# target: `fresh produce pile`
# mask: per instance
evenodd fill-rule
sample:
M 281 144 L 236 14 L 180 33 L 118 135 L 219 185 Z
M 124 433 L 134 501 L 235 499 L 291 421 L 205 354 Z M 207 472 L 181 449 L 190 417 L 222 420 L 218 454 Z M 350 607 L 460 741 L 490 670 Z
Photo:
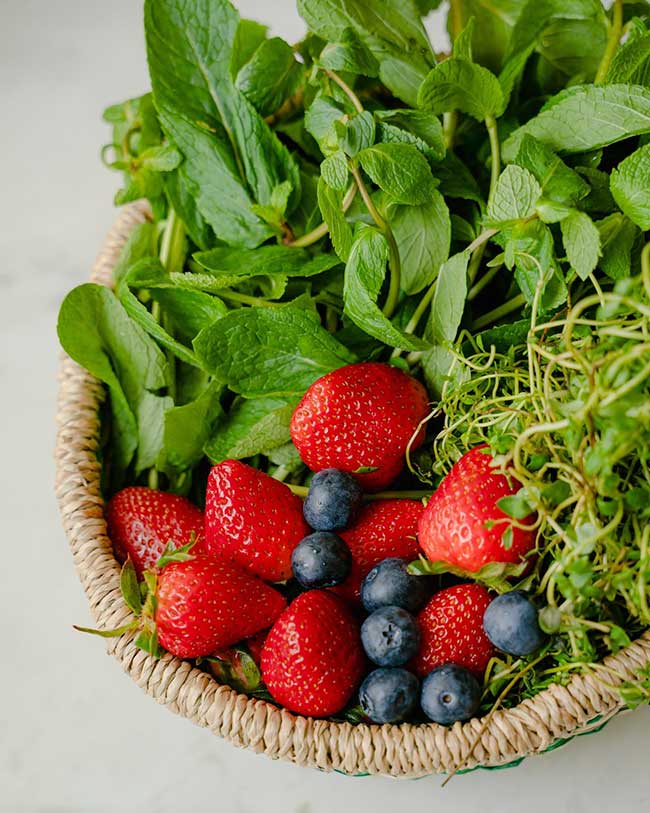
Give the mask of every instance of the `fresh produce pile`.
M 609 11 L 597 1 L 451 0 L 448 22 L 452 53 L 434 54 L 421 18 L 440 4 L 429 0 L 298 0 L 310 33 L 293 47 L 237 13 L 228 0 L 145 0 L 145 31 L 152 92 L 105 111 L 114 133 L 103 159 L 125 177 L 116 204 L 148 198 L 153 217 L 133 230 L 114 272 L 114 289 L 86 283 L 71 291 L 60 308 L 59 337 L 66 351 L 106 385 L 102 463 L 109 533 L 122 569 L 122 588 L 135 620 L 111 635 L 137 630 L 136 643 L 151 654 L 187 657 L 233 687 L 305 715 L 383 722 L 431 720 L 447 724 L 517 702 L 580 672 L 616 678 L 602 660 L 650 627 L 650 242 L 650 2 L 615 2 Z M 650 669 L 620 689 L 629 706 L 650 700 Z

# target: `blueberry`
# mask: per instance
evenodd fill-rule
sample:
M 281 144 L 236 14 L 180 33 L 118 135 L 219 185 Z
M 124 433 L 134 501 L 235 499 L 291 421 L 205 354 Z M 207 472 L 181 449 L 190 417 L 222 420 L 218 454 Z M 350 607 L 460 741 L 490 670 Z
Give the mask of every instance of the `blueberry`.
M 426 577 L 410 575 L 407 570 L 407 562 L 398 558 L 387 558 L 374 567 L 367 575 L 361 587 L 361 598 L 364 608 L 369 612 L 373 612 L 381 607 L 393 605 L 400 607 L 414 613 L 418 612 L 425 604 L 429 596 L 429 590 Z
M 363 493 L 360 485 L 351 474 L 334 468 L 329 468 L 316 473 L 313 477 L 303 507 L 303 512 L 305 519 L 310 526 L 316 530 L 327 531 L 337 530 L 345 528 L 353 521 L 360 507 Z
M 308 589 L 333 586 L 342 583 L 348 576 L 350 572 L 352 561 L 350 550 L 344 541 L 334 533 L 319 531 L 307 536 L 297 545 L 292 554 L 291 561 L 294 577 L 303 588 Z
M 367 716 L 374 722 L 379 724 L 400 722 L 411 716 L 417 708 L 419 682 L 415 675 L 402 668 L 380 668 L 371 672 L 365 679 L 360 687 L 359 694 L 360 705 Z
M 429 673 L 423 681 L 420 700 L 422 709 L 428 718 L 439 724 L 448 725 L 458 721 L 468 720 L 474 715 L 480 704 L 481 689 L 475 677 L 465 668 L 452 664 L 446 664 L 436 668 Z
M 541 647 L 544 642 L 544 635 L 539 626 L 538 619 L 538 611 L 523 591 L 516 590 L 501 595 L 492 600 L 484 614 L 483 624 L 486 635 L 495 647 L 505 653 L 516 656 L 530 655 Z
M 370 615 L 363 623 L 361 627 L 361 638 L 362 644 L 368 656 L 372 661 L 380 666 L 399 666 L 407 662 L 417 653 L 419 645 L 419 630 L 415 618 L 404 609 L 395 606 L 381 607 Z

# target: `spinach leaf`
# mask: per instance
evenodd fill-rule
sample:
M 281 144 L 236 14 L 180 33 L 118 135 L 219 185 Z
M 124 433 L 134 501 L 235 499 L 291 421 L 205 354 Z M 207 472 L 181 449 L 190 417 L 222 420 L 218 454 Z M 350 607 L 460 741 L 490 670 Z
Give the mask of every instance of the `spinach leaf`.
M 262 42 L 249 61 L 243 66 L 237 75 L 236 86 L 264 117 L 278 110 L 286 99 L 296 92 L 303 78 L 303 68 L 295 58 L 293 50 L 282 38 L 275 37 Z
M 314 381 L 326 373 L 346 364 L 353 363 L 356 359 L 349 351 L 314 321 L 302 308 L 288 307 L 246 308 L 231 312 L 201 333 L 194 342 L 195 352 L 208 371 L 234 391 L 248 398 L 270 395 L 281 396 L 301 396 Z
M 93 375 L 108 386 L 113 424 L 110 438 L 115 479 L 118 484 L 137 450 L 135 468 L 138 473 L 154 464 L 162 444 L 163 413 L 171 404 L 171 399 L 155 394 L 168 385 L 168 368 L 165 356 L 141 328 L 130 319 L 113 293 L 103 286 L 92 284 L 84 284 L 72 290 L 61 305 L 57 327 L 59 339 L 66 352 Z
M 220 402 L 222 387 L 219 383 L 211 382 L 196 399 L 184 405 L 172 407 L 165 412 L 163 442 L 158 461 L 158 468 L 173 475 L 194 467 L 203 457 L 205 444 L 211 435 L 214 424 L 223 413 Z
M 486 213 L 486 225 L 491 226 L 503 224 L 529 217 L 535 212 L 535 206 L 541 192 L 541 188 L 534 175 L 526 169 L 515 164 L 506 167 L 499 177 L 494 192 Z
M 398 246 L 401 263 L 401 287 L 408 295 L 417 293 L 432 283 L 449 254 L 451 238 L 451 223 L 449 210 L 441 194 L 435 189 L 429 202 L 418 206 L 388 205 L 388 216 L 391 227 Z
M 364 170 L 381 189 L 389 194 L 399 203 L 414 205 L 422 204 L 431 199 L 437 185 L 427 161 L 418 149 L 408 144 L 394 144 L 377 144 L 362 151 L 358 156 L 358 160 Z
M 572 87 L 560 92 L 545 105 L 540 113 L 514 132 L 503 144 L 503 155 L 505 160 L 512 160 L 517 153 L 524 135 L 529 134 L 544 142 L 552 149 L 561 153 L 585 152 L 611 144 L 634 135 L 650 132 L 650 90 L 639 86 L 612 84 L 603 86 L 583 85 Z
M 399 330 L 382 312 L 376 303 L 386 274 L 386 265 L 388 258 L 388 245 L 384 237 L 375 227 L 360 224 L 346 267 L 344 289 L 345 314 L 359 327 L 367 333 L 388 345 L 408 350 L 422 349 L 422 342 L 416 338 Z
M 599 231 L 592 220 L 585 212 L 573 211 L 569 216 L 562 220 L 561 227 L 564 246 L 567 253 L 567 257 L 572 267 L 581 279 L 586 279 L 596 268 L 601 252 Z
M 646 144 L 628 156 L 612 171 L 610 183 L 611 191 L 616 202 L 623 212 L 638 226 L 644 230 L 650 229 L 650 144 Z
M 466 60 L 453 57 L 440 63 L 430 71 L 420 88 L 418 95 L 418 105 L 436 114 L 458 110 L 482 121 L 489 116 L 500 116 L 505 106 L 505 100 L 498 78 L 486 68 Z

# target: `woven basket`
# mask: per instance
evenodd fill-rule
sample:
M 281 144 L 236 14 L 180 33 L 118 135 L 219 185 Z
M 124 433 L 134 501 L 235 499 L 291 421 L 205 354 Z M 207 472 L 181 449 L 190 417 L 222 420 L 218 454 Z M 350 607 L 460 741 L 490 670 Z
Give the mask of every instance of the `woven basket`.
M 516 764 L 528 755 L 549 750 L 580 734 L 598 729 L 622 708 L 615 685 L 634 678 L 638 670 L 650 662 L 650 631 L 619 653 L 604 660 L 610 669 L 605 683 L 594 676 L 576 676 L 565 686 L 554 685 L 514 708 L 493 713 L 487 724 L 478 719 L 448 728 L 435 724 L 406 725 L 353 725 L 297 716 L 261 700 L 251 699 L 221 684 L 189 663 L 166 654 L 158 661 L 134 646 L 132 633 L 107 642 L 108 651 L 141 688 L 163 705 L 238 746 L 298 764 L 355 775 L 372 774 L 414 778 L 434 773 L 451 773 L 479 767 L 503 767 Z M 99 408 L 104 396 L 103 386 L 67 356 L 61 362 L 56 462 L 57 470 L 56 488 L 62 519 L 77 570 L 98 627 L 117 628 L 131 617 L 119 591 L 120 569 L 113 555 L 104 518 L 104 502 L 100 487 L 100 464 L 97 456 L 100 434 Z M 146 204 L 138 203 L 125 207 L 107 238 L 92 272 L 92 281 L 108 285 L 115 262 L 131 230 L 150 216 Z

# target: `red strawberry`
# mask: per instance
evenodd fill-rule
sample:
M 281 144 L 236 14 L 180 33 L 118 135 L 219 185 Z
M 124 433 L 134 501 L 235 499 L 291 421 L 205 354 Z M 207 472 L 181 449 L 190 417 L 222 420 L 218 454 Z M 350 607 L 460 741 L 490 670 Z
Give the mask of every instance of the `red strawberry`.
M 180 658 L 193 658 L 206 655 L 233 644 L 270 626 L 286 607 L 285 599 L 279 592 L 230 562 L 198 554 L 186 561 L 174 562 L 166 566 L 158 576 L 156 592 L 157 604 L 155 618 L 159 643 L 167 650 Z
M 291 576 L 291 554 L 295 546 L 311 532 L 302 515 L 302 502 L 286 485 L 259 471 L 238 461 L 228 460 L 213 467 L 209 475 L 206 498 L 205 537 L 205 550 L 212 555 L 223 556 L 236 562 L 259 577 L 271 581 L 283 581 Z
M 365 659 L 361 646 L 358 626 L 341 600 L 329 592 L 314 590 L 299 595 L 278 619 L 268 635 L 262 653 L 261 665 L 264 682 L 275 700 L 291 711 L 315 717 L 325 717 L 339 712 L 347 703 L 358 686 L 365 668 Z
M 368 502 L 363 506 L 354 524 L 340 534 L 347 544 L 352 554 L 353 562 L 350 577 L 340 586 L 333 590 L 349 599 L 358 599 L 362 581 L 370 570 L 385 558 L 396 557 L 414 561 L 421 554 L 416 537 L 418 521 L 424 509 L 421 502 L 408 499 L 388 499 Z
M 475 572 L 490 562 L 518 562 L 535 546 L 535 533 L 515 527 L 509 523 L 499 522 L 489 527 L 491 521 L 509 519 L 497 505 L 499 499 L 517 493 L 518 487 L 492 467 L 492 458 L 482 446 L 468 452 L 453 466 L 429 501 L 419 523 L 418 534 L 421 547 L 431 561 L 443 561 L 470 572 Z M 512 542 L 507 548 L 502 541 L 502 535 L 507 528 L 512 528 Z M 522 522 L 527 523 L 533 521 L 530 517 Z
M 402 471 L 407 447 L 418 426 L 429 411 L 428 397 L 423 385 L 397 368 L 381 363 L 369 362 L 342 367 L 318 379 L 308 390 L 294 412 L 291 423 L 292 439 L 306 465 L 315 472 L 331 467 L 353 473 L 366 490 L 378 490 L 389 485 Z M 411 447 L 416 448 L 423 442 L 424 434 L 421 430 Z M 366 467 L 373 471 L 360 473 Z
M 204 519 L 202 511 L 184 497 L 147 488 L 134 486 L 126 488 L 116 493 L 109 502 L 106 513 L 109 537 L 112 541 L 116 557 L 123 563 L 130 556 L 139 578 L 145 569 L 153 569 L 170 542 L 177 548 L 188 543 L 193 531 L 200 546 L 203 535 Z
M 489 593 L 484 587 L 476 584 L 460 584 L 440 591 L 434 595 L 417 617 L 421 640 L 420 650 L 410 666 L 422 678 L 436 667 L 447 663 L 452 663 L 466 668 L 478 675 L 482 675 L 495 650 L 484 632 L 482 621 L 484 613 L 491 600 Z
M 244 642 L 251 656 L 256 664 L 260 665 L 262 650 L 269 631 L 266 629 L 248 638 Z

